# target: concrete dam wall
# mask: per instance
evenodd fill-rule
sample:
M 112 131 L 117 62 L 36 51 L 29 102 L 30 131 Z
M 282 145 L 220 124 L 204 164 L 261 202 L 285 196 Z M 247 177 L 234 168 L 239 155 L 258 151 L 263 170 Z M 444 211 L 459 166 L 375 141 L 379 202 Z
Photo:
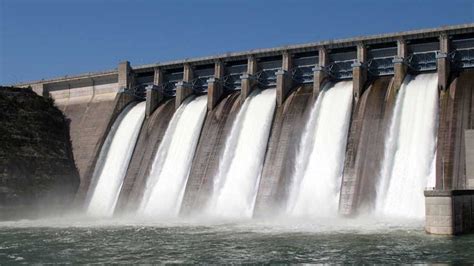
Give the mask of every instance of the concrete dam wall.
M 472 85 L 474 80 L 474 25 L 461 25 L 435 29 L 389 34 L 249 51 L 152 65 L 132 66 L 127 62 L 122 62 L 116 70 L 24 84 L 33 88 L 38 94 L 51 96 L 70 121 L 72 149 L 81 180 L 75 202 L 88 209 L 90 192 L 98 186 L 94 171 L 101 167 L 103 149 L 109 149 L 106 139 L 116 138 L 114 128 L 125 128 L 123 114 L 138 102 L 145 102 L 144 119 L 135 141 L 123 139 L 124 143 L 133 143 L 123 176 L 110 178 L 115 185 L 113 214 L 136 213 L 158 219 L 157 211 L 167 207 L 166 216 L 221 216 L 238 218 L 291 216 L 316 218 L 329 215 L 352 216 L 375 213 L 383 200 L 385 209 L 392 200 L 388 194 L 407 192 L 399 201 L 409 204 L 413 193 L 415 204 L 424 205 L 423 190 L 430 189 L 429 197 L 454 197 L 468 193 L 445 193 L 452 190 L 468 190 L 474 186 L 473 153 Z M 427 212 L 427 232 L 442 232 L 432 228 L 455 226 L 455 218 L 449 224 L 439 225 L 442 218 Z M 205 98 L 208 111 L 203 115 L 198 114 Z M 415 167 L 408 158 L 416 158 L 425 153 Z M 412 181 L 416 184 L 414 191 L 402 188 Z M 402 208 L 396 215 L 409 217 L 409 211 Z M 457 209 L 453 207 L 449 215 L 455 217 Z M 167 201 L 176 205 L 172 211 Z M 461 202 L 453 198 L 450 202 Z

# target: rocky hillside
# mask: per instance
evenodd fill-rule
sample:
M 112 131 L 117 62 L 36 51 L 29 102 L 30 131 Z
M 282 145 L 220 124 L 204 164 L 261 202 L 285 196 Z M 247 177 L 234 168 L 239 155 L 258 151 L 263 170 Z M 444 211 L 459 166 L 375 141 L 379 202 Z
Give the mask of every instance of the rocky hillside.
M 41 97 L 37 95 L 29 89 L 6 87 L 0 87 L 0 219 L 13 219 L 23 217 L 33 217 L 45 211 L 57 211 L 71 203 L 79 184 L 79 176 L 72 155 L 68 122 L 60 110 L 55 107 L 52 99 Z

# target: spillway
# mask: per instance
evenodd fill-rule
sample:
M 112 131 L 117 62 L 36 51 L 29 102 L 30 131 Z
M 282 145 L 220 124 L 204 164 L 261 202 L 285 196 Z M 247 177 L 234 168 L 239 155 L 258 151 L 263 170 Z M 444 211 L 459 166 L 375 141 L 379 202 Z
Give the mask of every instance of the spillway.
M 390 216 L 418 218 L 424 217 L 424 197 L 423 192 L 426 187 L 433 187 L 435 182 L 435 157 L 438 103 L 438 93 L 437 88 L 438 82 L 436 74 L 423 74 L 415 76 L 407 76 L 398 94 L 394 112 L 385 145 L 385 152 L 381 176 L 381 181 L 378 189 L 377 204 L 377 212 L 383 215 Z
M 265 218 L 280 214 L 281 208 L 285 208 L 294 168 L 298 144 L 301 140 L 302 134 L 306 124 L 308 115 L 310 112 L 314 102 L 312 98 L 313 86 L 301 86 L 289 94 L 287 99 L 283 105 L 277 107 L 273 121 L 271 132 L 265 157 L 265 161 L 260 180 L 259 187 L 254 212 L 254 217 Z
M 175 103 L 175 99 L 172 98 L 163 102 L 144 122 L 134 150 L 120 194 L 116 208 L 116 214 L 121 214 L 136 211 L 142 199 L 143 193 L 147 178 L 150 172 L 154 157 L 159 147 L 174 113 L 176 112 Z
M 96 183 L 95 187 L 91 192 L 90 200 L 87 210 L 88 215 L 95 216 L 111 216 L 114 211 L 122 184 L 141 128 L 145 115 L 145 101 L 132 106 L 130 105 L 124 109 L 114 123 L 109 134 L 106 139 L 97 164 L 94 173 L 93 179 Z
M 213 179 L 218 171 L 220 158 L 225 148 L 226 138 L 231 132 L 233 123 L 242 105 L 240 91 L 236 90 L 226 95 L 215 108 L 207 113 L 206 118 L 196 150 L 181 207 L 180 215 L 186 216 L 190 216 L 201 213 L 205 207 L 211 193 L 213 185 Z
M 151 217 L 159 217 L 170 218 L 178 215 L 181 205 L 186 184 L 189 174 L 196 147 L 201 131 L 207 108 L 207 96 L 201 96 L 196 98 L 192 97 L 188 98 L 178 109 L 171 120 L 164 137 L 155 156 L 145 189 L 139 212 L 144 215 Z
M 226 141 L 225 147 L 218 170 L 217 174 L 214 179 L 213 191 L 206 211 L 208 215 L 229 218 L 248 218 L 252 217 L 260 177 L 276 103 L 276 94 L 275 89 L 268 89 L 262 91 L 258 90 L 254 91 L 244 103 L 236 117 L 231 132 Z
M 287 213 L 292 216 L 299 217 L 325 217 L 335 215 L 338 209 L 339 191 L 342 178 L 342 173 L 352 105 L 352 83 L 344 81 L 325 86 L 312 109 L 300 143 L 294 171 L 293 180 L 287 206 Z

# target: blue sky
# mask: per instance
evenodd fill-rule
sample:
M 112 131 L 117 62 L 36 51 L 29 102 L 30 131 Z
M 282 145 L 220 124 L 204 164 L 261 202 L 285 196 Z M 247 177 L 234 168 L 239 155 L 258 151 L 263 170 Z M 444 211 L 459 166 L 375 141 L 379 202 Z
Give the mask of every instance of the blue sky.
M 411 0 L 399 1 L 377 0 L 330 1 L 236 0 L 188 0 L 162 1 L 128 0 L 0 0 L 0 84 L 6 84 L 116 68 L 119 61 L 128 60 L 134 65 L 146 64 L 233 51 L 270 47 L 331 39 L 408 30 L 474 22 L 474 0 Z

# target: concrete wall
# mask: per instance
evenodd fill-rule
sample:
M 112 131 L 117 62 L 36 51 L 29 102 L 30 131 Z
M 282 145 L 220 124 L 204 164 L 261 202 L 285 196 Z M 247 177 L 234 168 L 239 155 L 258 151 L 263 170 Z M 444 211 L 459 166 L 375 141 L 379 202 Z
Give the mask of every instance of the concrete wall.
M 452 198 L 450 192 L 445 192 L 425 191 L 425 229 L 427 233 L 445 235 L 450 235 L 454 233 L 453 224 L 453 203 Z
M 299 143 L 306 124 L 308 115 L 314 103 L 312 95 L 312 85 L 304 87 L 300 87 L 290 93 L 285 102 L 276 109 L 269 140 L 255 205 L 254 216 L 258 217 L 272 215 L 285 205 L 290 187 Z
M 93 165 L 93 159 L 103 136 L 106 134 L 107 127 L 110 121 L 115 105 L 115 100 L 118 90 L 117 83 L 106 84 L 67 89 L 58 88 L 49 90 L 50 95 L 55 101 L 56 106 L 63 111 L 70 123 L 70 133 L 72 142 L 74 158 L 82 180 L 85 178 L 86 174 Z
M 464 144 L 465 142 L 466 163 L 466 182 L 467 188 L 471 189 L 474 188 L 474 130 L 470 129 L 471 130 L 465 130 L 464 137 L 465 135 Z
M 170 121 L 175 111 L 175 99 L 169 99 L 164 102 L 153 112 L 151 116 L 144 121 L 141 131 L 124 180 L 120 194 L 116 210 L 118 212 L 122 212 L 128 210 L 136 210 L 142 198 L 144 188 L 154 160 L 158 148 L 162 141 Z
M 446 235 L 456 235 L 474 232 L 474 190 L 461 190 L 443 191 L 436 190 L 432 191 L 425 191 L 426 220 L 425 227 L 426 232 L 433 234 Z
M 114 120 L 124 107 L 129 103 L 134 100 L 134 97 L 123 93 L 119 93 L 118 75 L 107 75 L 109 76 L 92 79 L 82 79 L 71 81 L 65 81 L 47 84 L 43 86 L 45 93 L 54 99 L 55 104 L 65 115 L 69 122 L 73 156 L 81 179 L 80 186 L 76 196 L 76 202 L 80 205 L 83 203 L 91 182 L 92 175 L 103 143 Z
M 466 164 L 466 148 L 471 149 L 471 142 L 465 143 L 466 138 L 469 142 L 469 136 L 465 137 L 465 133 L 474 128 L 474 70 L 469 70 L 456 75 L 450 85 L 448 89 L 440 92 L 439 109 L 439 118 L 436 171 L 437 173 L 437 189 L 457 189 L 470 188 L 472 185 L 472 178 L 467 178 L 466 173 L 471 167 Z
M 200 210 L 204 207 L 213 188 L 213 178 L 217 173 L 219 162 L 225 147 L 225 143 L 230 132 L 235 118 L 241 106 L 240 96 L 240 92 L 233 92 L 222 99 L 215 108 L 208 112 L 202 129 L 201 134 L 192 164 L 184 195 L 181 211 L 182 215 L 188 215 Z
M 368 83 L 371 83 L 354 106 L 353 111 L 346 150 L 343 178 L 341 186 L 341 190 L 339 208 L 340 213 L 344 215 L 351 215 L 357 212 L 369 211 L 373 209 L 376 196 L 376 187 L 378 183 L 377 177 L 382 165 L 382 159 L 384 151 L 386 131 L 389 126 L 392 110 L 395 103 L 395 99 L 394 95 L 390 93 L 393 87 L 393 82 L 391 77 L 382 77 Z

